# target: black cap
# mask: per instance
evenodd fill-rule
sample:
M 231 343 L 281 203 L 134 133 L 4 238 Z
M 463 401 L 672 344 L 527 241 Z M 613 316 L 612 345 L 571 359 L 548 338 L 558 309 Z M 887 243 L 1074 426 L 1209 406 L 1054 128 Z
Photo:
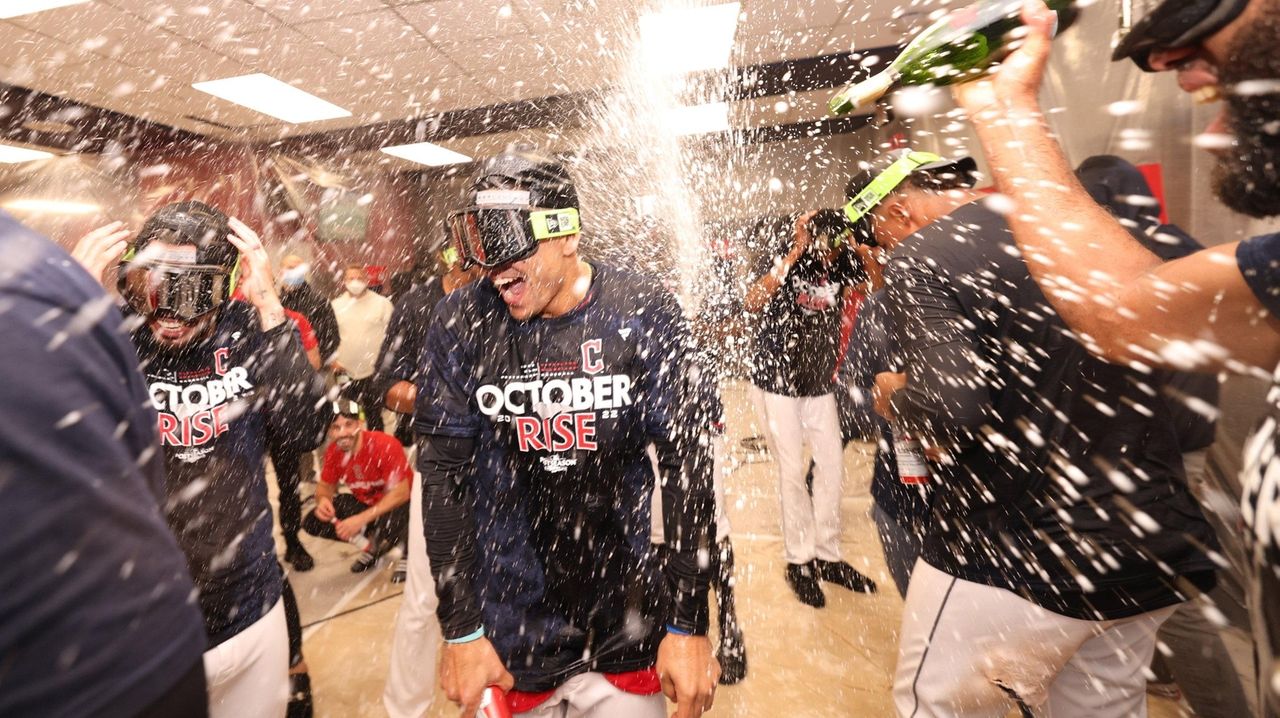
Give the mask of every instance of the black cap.
M 363 414 L 362 410 L 357 402 L 346 398 L 339 398 L 331 403 L 331 410 L 335 417 L 338 416 L 363 420 Z
M 1151 51 L 1183 48 L 1197 44 L 1220 30 L 1240 15 L 1248 4 L 1249 0 L 1164 0 L 1140 20 L 1122 40 L 1113 52 L 1112 61 L 1132 59 L 1139 67 L 1148 72 L 1152 70 L 1148 62 Z
M 939 188 L 972 187 L 977 183 L 977 163 L 974 158 L 966 156 L 958 158 L 930 163 L 919 166 L 912 172 L 911 176 L 926 174 L 938 178 Z M 866 164 L 865 168 L 853 176 L 846 185 L 846 199 L 851 200 L 865 189 L 873 180 L 901 158 L 901 152 L 884 153 Z
M 146 247 L 150 242 L 158 240 L 174 244 L 193 245 L 197 246 L 197 264 L 223 267 L 229 269 L 235 266 L 239 256 L 238 251 L 227 237 L 231 232 L 228 215 L 215 208 L 200 201 L 183 201 L 163 206 L 148 218 L 132 243 L 134 253 Z
M 530 192 L 530 206 L 546 209 L 579 209 L 579 200 L 573 180 L 566 166 L 558 160 L 541 154 L 530 144 L 518 143 L 510 146 L 502 153 L 486 160 L 473 176 L 467 194 L 473 200 L 477 191 L 491 189 L 516 189 Z

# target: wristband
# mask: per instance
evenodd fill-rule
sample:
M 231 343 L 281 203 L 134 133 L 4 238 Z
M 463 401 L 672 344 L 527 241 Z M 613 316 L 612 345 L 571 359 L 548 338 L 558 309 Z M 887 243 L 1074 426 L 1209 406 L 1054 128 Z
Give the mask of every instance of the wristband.
M 691 636 L 692 634 L 673 625 L 668 624 L 666 627 L 666 632 L 670 634 L 682 636 Z
M 454 645 L 472 642 L 480 639 L 485 636 L 485 631 L 482 625 L 473 632 L 461 637 L 453 639 L 445 639 L 445 643 Z

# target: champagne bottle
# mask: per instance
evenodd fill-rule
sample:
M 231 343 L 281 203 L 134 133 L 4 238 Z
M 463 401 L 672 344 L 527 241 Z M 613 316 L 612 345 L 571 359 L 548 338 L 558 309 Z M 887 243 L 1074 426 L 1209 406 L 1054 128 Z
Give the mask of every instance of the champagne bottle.
M 930 484 L 931 471 L 921 442 L 916 438 L 897 425 L 892 425 L 893 445 L 900 483 L 912 485 Z
M 923 84 L 946 85 L 967 81 L 980 76 L 1009 52 L 1010 32 L 1022 26 L 1020 15 L 1024 0 L 978 0 L 971 5 L 952 11 L 918 34 L 884 70 L 866 80 L 849 85 L 829 101 L 830 113 L 840 115 L 870 105 L 897 87 Z M 1045 0 L 1047 6 L 1057 12 L 1059 33 L 1073 23 L 1078 14 L 1071 0 Z

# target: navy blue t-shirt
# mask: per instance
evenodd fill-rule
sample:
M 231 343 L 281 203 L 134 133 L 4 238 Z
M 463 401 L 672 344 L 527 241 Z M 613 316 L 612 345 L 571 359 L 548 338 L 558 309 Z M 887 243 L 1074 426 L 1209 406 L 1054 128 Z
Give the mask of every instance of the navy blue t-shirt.
M 145 324 L 133 332 L 152 405 L 159 415 L 159 429 L 165 463 L 167 519 L 185 554 L 197 587 L 211 647 L 240 633 L 266 614 L 281 596 L 283 574 L 276 559 L 264 466 L 268 427 L 274 441 L 307 451 L 319 444 L 329 420 L 325 412 L 316 410 L 326 401 L 324 383 L 309 364 L 290 321 L 264 332 L 255 308 L 237 300 L 223 306 L 211 335 L 177 352 L 158 346 Z
M 0 716 L 132 716 L 164 694 L 201 659 L 205 638 L 186 563 L 162 516 L 163 468 L 156 435 L 156 418 L 133 350 L 121 328 L 123 319 L 99 284 L 63 251 L 0 212 L 0 364 L 6 372 L 0 387 L 0 576 Z
M 1115 620 L 1185 601 L 1185 578 L 1204 590 L 1211 587 L 1216 538 L 1186 486 L 1176 431 L 1151 378 L 1129 367 L 1110 364 L 1091 354 L 1068 330 L 1026 268 L 1004 218 L 976 202 L 961 207 L 897 245 L 886 272 L 888 307 L 900 339 L 908 385 L 892 399 L 895 412 L 904 425 L 952 447 L 950 464 L 933 464 L 932 518 L 921 556 L 931 565 L 957 578 L 1013 590 L 1048 610 L 1084 620 Z
M 1238 245 L 1236 254 L 1239 268 L 1246 281 L 1259 300 L 1274 317 L 1280 317 L 1280 233 L 1254 237 L 1242 242 Z
M 464 479 L 473 497 L 475 580 L 464 592 L 475 595 L 482 616 L 458 616 L 447 585 L 461 575 L 445 562 L 432 564 L 443 592 L 439 614 L 447 637 L 465 623 L 467 633 L 478 620 L 522 691 L 549 690 L 582 671 L 625 672 L 652 667 L 664 626 L 673 612 L 673 599 L 662 578 L 659 556 L 650 541 L 654 471 L 645 447 L 653 442 L 667 486 L 663 490 L 664 518 L 673 564 L 696 552 L 696 536 L 714 537 L 713 496 L 709 461 L 698 465 L 709 470 L 677 475 L 686 457 L 705 450 L 698 441 L 710 408 L 695 370 L 686 322 L 673 296 L 648 278 L 598 265 L 589 294 L 576 309 L 558 317 L 516 321 L 488 279 L 453 292 L 437 305 L 426 343 L 414 423 L 418 434 L 474 440 L 474 460 Z M 432 469 L 419 462 L 426 486 Z M 683 517 L 666 509 L 681 506 Z
M 756 329 L 751 374 L 753 384 L 766 392 L 788 396 L 819 396 L 834 392 L 834 379 L 841 335 L 840 324 L 844 307 L 844 290 L 865 281 L 860 262 L 852 250 L 846 246 L 828 257 L 814 245 L 789 270 L 777 291 L 763 309 Z M 774 246 L 764 251 L 753 269 L 752 279 L 757 280 L 771 270 L 791 249 L 793 240 L 785 235 L 773 238 Z

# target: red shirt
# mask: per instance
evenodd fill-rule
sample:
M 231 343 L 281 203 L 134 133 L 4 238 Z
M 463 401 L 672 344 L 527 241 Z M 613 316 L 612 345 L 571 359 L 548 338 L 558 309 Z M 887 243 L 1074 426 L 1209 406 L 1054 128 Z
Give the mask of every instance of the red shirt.
M 325 453 L 321 475 L 321 481 L 335 486 L 341 482 L 349 488 L 356 499 L 368 506 L 376 504 L 387 492 L 400 483 L 411 479 L 412 473 L 402 446 L 395 438 L 383 432 L 367 430 L 360 433 L 359 447 L 353 457 L 340 450 L 336 444 L 331 443 Z

